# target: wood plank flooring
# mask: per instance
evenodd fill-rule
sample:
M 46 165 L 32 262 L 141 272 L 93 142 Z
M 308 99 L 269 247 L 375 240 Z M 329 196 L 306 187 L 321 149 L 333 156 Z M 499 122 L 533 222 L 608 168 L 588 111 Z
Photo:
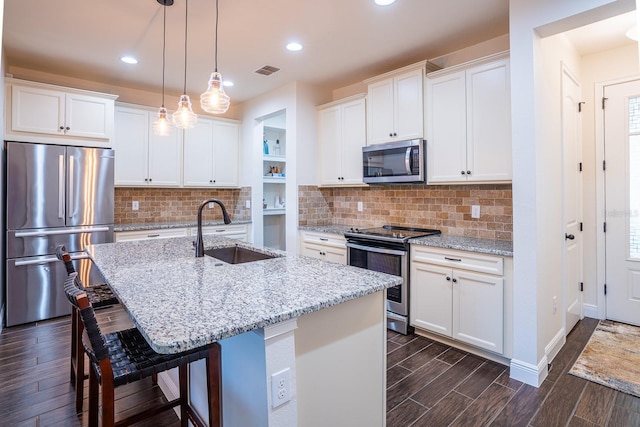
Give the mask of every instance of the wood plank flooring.
M 405 336 L 388 332 L 387 409 L 387 427 L 468 426 L 594 427 L 599 426 L 622 427 L 640 426 L 640 399 L 574 376 L 567 373 L 581 352 L 598 323 L 595 319 L 584 318 L 567 337 L 567 342 L 553 361 L 548 377 L 538 389 L 509 378 L 509 371 L 507 367 L 417 335 Z
M 390 332 L 388 336 L 387 405 L 387 427 L 455 426 L 480 426 L 585 427 L 608 426 L 615 427 L 640 426 L 640 399 L 567 374 L 598 322 L 588 318 L 580 322 L 567 338 L 567 342 L 553 362 L 550 374 L 539 389 L 511 379 L 507 367 L 417 335 L 404 336 Z M 0 337 L 0 426 L 87 426 L 87 411 L 77 415 L 74 410 L 74 394 L 69 379 L 69 349 L 70 327 L 69 317 L 4 329 Z M 123 416 L 133 408 L 138 409 L 164 397 L 158 387 L 148 380 L 117 389 L 116 418 Z M 98 311 L 98 318 L 105 331 L 131 327 L 127 315 L 118 308 Z M 179 426 L 179 420 L 173 412 L 165 412 L 137 426 Z M 85 388 L 85 410 L 87 392 Z

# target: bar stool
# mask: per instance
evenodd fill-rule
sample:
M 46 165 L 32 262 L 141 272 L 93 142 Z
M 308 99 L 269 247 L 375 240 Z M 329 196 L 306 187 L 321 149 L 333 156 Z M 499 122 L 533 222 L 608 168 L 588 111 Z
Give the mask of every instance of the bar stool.
M 138 329 L 134 328 L 107 334 L 102 333 L 95 317 L 95 313 L 86 293 L 75 286 L 76 273 L 71 273 L 66 280 L 64 287 L 68 299 L 80 314 L 80 319 L 84 326 L 82 343 L 91 365 L 89 376 L 89 427 L 98 426 L 100 385 L 102 390 L 101 395 L 103 426 L 108 427 L 129 425 L 179 405 L 181 416 L 181 425 L 187 427 L 189 420 L 197 427 L 207 427 L 201 417 L 190 405 L 188 396 L 189 384 L 188 364 L 201 359 L 206 359 L 207 383 L 210 427 L 218 427 L 222 425 L 221 363 L 221 348 L 217 342 L 207 346 L 175 354 L 158 354 L 149 345 Z M 115 391 L 117 387 L 143 379 L 176 367 L 179 371 L 179 381 L 180 397 L 133 415 L 116 423 L 114 411 Z
M 70 380 L 74 387 L 76 392 L 76 411 L 81 413 L 83 405 L 83 400 L 84 380 L 89 377 L 85 374 L 84 367 L 84 350 L 81 342 L 83 331 L 83 326 L 80 320 L 80 314 L 72 304 L 71 323 L 71 345 L 70 368 Z M 96 284 L 84 285 L 78 276 L 70 256 L 63 245 L 56 246 L 56 254 L 59 259 L 64 262 L 68 275 L 76 273 L 74 282 L 75 286 L 85 291 L 93 307 L 96 309 L 104 308 L 119 304 L 119 302 L 107 284 L 103 283 Z

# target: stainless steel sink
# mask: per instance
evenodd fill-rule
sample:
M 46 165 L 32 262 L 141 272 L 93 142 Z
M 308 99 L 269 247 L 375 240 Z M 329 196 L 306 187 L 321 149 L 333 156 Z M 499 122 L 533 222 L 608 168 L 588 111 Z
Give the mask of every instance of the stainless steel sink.
M 237 264 L 276 258 L 277 256 L 264 253 L 241 247 L 237 246 L 230 247 L 225 247 L 205 250 L 204 254 L 220 260 L 230 264 Z

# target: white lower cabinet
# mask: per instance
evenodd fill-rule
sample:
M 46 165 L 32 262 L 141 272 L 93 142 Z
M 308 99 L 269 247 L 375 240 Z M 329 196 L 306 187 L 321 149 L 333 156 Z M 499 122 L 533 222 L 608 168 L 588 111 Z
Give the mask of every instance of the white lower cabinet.
M 466 252 L 412 245 L 411 272 L 410 324 L 417 328 L 433 332 L 499 354 L 504 354 L 505 332 L 505 292 L 504 261 L 502 257 Z
M 124 231 L 115 233 L 115 242 L 130 241 L 135 241 L 157 239 L 179 237 L 197 237 L 197 227 L 188 228 L 183 226 L 179 228 L 150 229 L 148 230 Z M 204 235 L 213 235 L 245 241 L 249 241 L 248 224 L 224 224 L 226 225 L 203 226 L 202 230 Z
M 346 265 L 347 261 L 346 248 L 346 241 L 343 235 L 306 231 L 300 231 L 300 253 L 306 256 Z

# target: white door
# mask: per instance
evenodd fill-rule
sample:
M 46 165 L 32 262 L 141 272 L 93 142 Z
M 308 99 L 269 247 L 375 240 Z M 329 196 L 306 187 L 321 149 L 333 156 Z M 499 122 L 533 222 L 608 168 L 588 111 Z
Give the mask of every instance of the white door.
M 603 97 L 607 98 L 604 121 L 605 131 L 605 159 L 606 163 L 605 178 L 606 264 L 606 318 L 640 326 L 640 80 L 606 86 Z
M 582 247 L 583 241 L 580 226 L 582 219 L 582 196 L 581 157 L 581 122 L 579 108 L 581 89 L 579 84 L 570 71 L 563 67 L 562 78 L 562 139 L 563 161 L 563 209 L 564 239 L 563 285 L 564 291 L 565 333 L 568 334 L 583 316 L 581 287 L 582 275 Z

